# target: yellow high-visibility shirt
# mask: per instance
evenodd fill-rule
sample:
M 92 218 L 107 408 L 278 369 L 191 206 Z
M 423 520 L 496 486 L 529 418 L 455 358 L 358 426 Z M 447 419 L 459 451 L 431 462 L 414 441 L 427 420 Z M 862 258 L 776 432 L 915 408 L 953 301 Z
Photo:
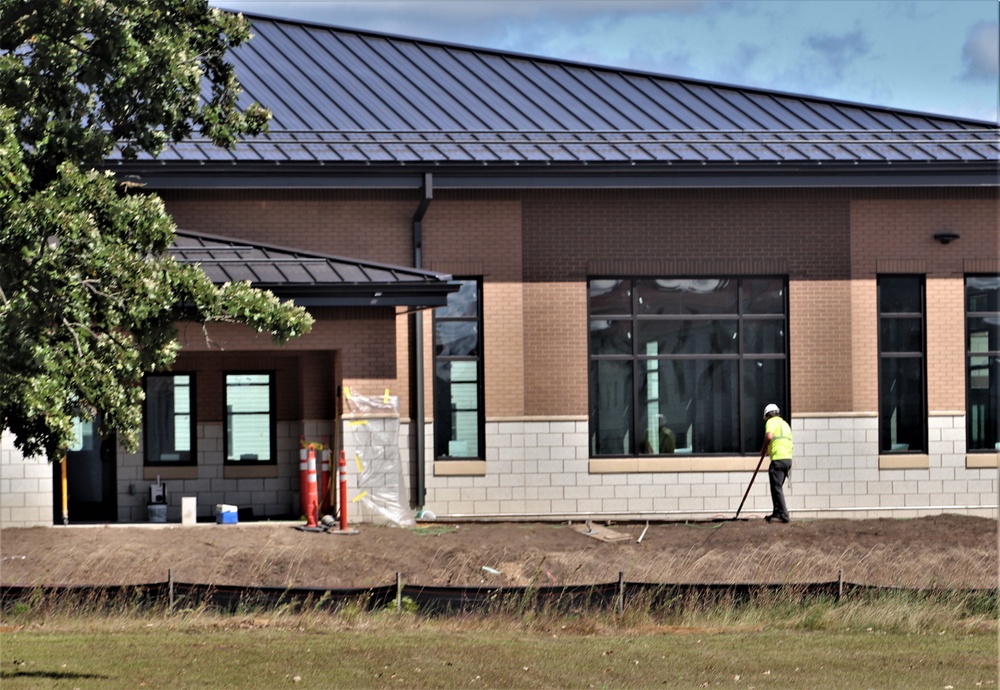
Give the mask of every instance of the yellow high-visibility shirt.
M 769 453 L 771 460 L 791 460 L 793 456 L 793 442 L 791 429 L 788 423 L 778 416 L 774 416 L 766 421 L 765 428 L 765 433 L 771 433 L 773 436 L 769 449 Z

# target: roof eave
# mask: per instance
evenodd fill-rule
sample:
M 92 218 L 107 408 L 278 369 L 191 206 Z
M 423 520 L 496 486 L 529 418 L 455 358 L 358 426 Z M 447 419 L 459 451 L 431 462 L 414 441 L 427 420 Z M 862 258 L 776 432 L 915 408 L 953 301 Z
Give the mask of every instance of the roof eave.
M 269 290 L 280 299 L 290 300 L 299 306 L 310 307 L 388 307 L 433 308 L 446 306 L 448 295 L 458 291 L 461 286 L 457 283 L 440 283 L 434 284 L 420 283 L 411 285 L 406 284 L 362 285 L 341 285 L 334 287 L 254 284 L 254 287 Z
M 426 173 L 433 173 L 437 189 L 560 188 L 833 187 L 909 187 L 1000 186 L 1000 162 L 983 160 L 940 163 L 935 161 L 867 162 L 806 161 L 800 162 L 702 162 L 524 163 L 503 162 L 467 164 L 410 164 L 358 165 L 278 164 L 270 163 L 238 164 L 231 163 L 205 164 L 142 162 L 119 163 L 112 168 L 121 176 L 129 176 L 152 190 L 181 189 L 272 188 L 419 189 Z

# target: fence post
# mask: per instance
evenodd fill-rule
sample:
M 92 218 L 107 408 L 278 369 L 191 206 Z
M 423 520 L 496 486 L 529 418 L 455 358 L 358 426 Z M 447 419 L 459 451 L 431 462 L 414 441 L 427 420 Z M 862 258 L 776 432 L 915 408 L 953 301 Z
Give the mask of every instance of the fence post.
M 396 574 L 396 608 L 397 612 L 401 611 L 402 599 L 402 582 L 401 573 L 397 571 Z
M 839 603 L 841 601 L 843 594 L 843 569 L 838 569 L 838 584 L 837 597 L 836 601 Z
M 172 610 L 175 602 L 174 585 L 173 577 L 172 573 L 172 569 L 168 569 L 168 600 L 170 609 Z
M 618 584 L 617 605 L 616 607 L 619 614 L 623 614 L 624 608 L 624 575 L 623 571 L 619 571 L 619 578 Z

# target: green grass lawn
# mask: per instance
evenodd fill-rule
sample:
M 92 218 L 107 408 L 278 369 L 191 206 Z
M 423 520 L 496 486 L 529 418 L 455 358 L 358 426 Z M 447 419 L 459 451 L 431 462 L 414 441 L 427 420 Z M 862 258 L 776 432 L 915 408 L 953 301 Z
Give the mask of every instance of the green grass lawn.
M 446 616 L 423 615 L 405 598 L 402 607 L 372 611 L 357 602 L 336 607 L 290 605 L 226 613 L 207 607 L 144 606 L 114 595 L 85 597 L 39 595 L 9 605 L 0 618 L 0 685 L 5 690 L 24 688 L 625 688 L 860 688 L 899 689 L 998 688 L 997 592 L 881 592 L 852 599 L 802 598 L 796 588 L 762 593 L 749 600 L 690 597 L 668 601 L 635 599 L 621 612 L 604 609 L 538 609 L 517 600 L 489 611 Z
M 996 634 L 911 634 L 861 630 L 854 631 L 748 630 L 678 632 L 674 629 L 580 635 L 504 629 L 465 631 L 430 625 L 416 629 L 297 629 L 286 627 L 177 627 L 165 622 L 81 631 L 54 631 L 42 627 L 3 634 L 1 684 L 5 690 L 24 688 L 576 688 L 884 688 L 995 688 L 997 679 L 997 643 Z

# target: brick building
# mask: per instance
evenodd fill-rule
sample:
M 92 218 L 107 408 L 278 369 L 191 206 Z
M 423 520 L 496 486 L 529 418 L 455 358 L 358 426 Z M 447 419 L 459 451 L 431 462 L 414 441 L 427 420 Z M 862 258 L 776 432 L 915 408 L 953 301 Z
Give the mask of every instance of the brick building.
M 203 519 L 217 502 L 235 504 L 257 517 L 298 517 L 300 438 L 326 439 L 353 455 L 359 416 L 350 411 L 349 393 L 399 397 L 399 446 L 410 505 L 444 518 L 683 519 L 733 515 L 760 456 L 763 405 L 776 401 L 795 433 L 795 462 L 787 497 L 792 517 L 906 517 L 941 512 L 996 515 L 1000 458 L 1000 209 L 998 202 L 998 128 L 989 123 L 551 60 L 331 27 L 256 17 L 255 38 L 232 55 L 247 94 L 274 112 L 271 133 L 226 153 L 194 140 L 170 148 L 157 160 L 109 163 L 120 174 L 136 175 L 162 197 L 181 230 L 176 254 L 228 279 L 246 278 L 307 305 L 317 320 L 313 332 L 280 348 L 238 326 L 180 324 L 184 349 L 172 372 L 150 376 L 143 450 L 129 455 L 111 446 L 78 483 L 97 498 L 75 513 L 95 521 L 145 521 L 148 484 L 159 477 L 169 485 L 168 518 L 179 519 L 181 496 L 195 496 Z M 5 525 L 59 523 L 59 489 L 48 462 L 21 459 L 4 443 L 0 522 Z M 743 513 L 771 511 L 765 481 L 750 496 Z M 349 494 L 358 495 L 358 472 L 350 463 Z M 358 519 L 377 519 L 361 506 Z

